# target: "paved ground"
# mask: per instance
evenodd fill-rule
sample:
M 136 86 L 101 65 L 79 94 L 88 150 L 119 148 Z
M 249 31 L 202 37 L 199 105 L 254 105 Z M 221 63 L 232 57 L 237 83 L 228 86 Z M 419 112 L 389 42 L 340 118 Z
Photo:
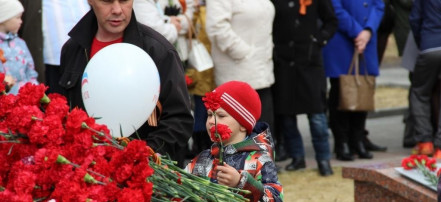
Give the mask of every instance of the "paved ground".
M 402 140 L 404 128 L 403 117 L 403 112 L 407 110 L 404 108 L 394 108 L 392 109 L 384 109 L 376 113 L 370 114 L 370 115 L 367 121 L 367 128 L 370 132 L 369 138 L 375 143 L 387 146 L 388 150 L 385 152 L 373 152 L 374 158 L 370 160 L 365 160 L 357 159 L 351 162 L 345 162 L 336 160 L 334 154 L 331 161 L 331 166 L 346 166 L 363 164 L 367 164 L 375 162 L 385 162 L 393 160 L 400 160 L 410 154 L 411 150 L 402 147 Z M 377 79 L 377 85 L 385 85 L 407 87 L 410 85 L 408 78 L 408 71 L 400 67 L 397 66 L 393 67 L 387 67 L 380 69 L 380 75 Z M 305 115 L 300 115 L 298 118 L 298 123 L 299 129 L 302 135 L 305 147 L 307 168 L 317 168 L 314 156 L 314 152 L 311 141 L 308 122 Z M 291 160 L 276 163 L 284 168 Z M 331 131 L 330 140 L 331 147 L 333 150 L 333 139 Z

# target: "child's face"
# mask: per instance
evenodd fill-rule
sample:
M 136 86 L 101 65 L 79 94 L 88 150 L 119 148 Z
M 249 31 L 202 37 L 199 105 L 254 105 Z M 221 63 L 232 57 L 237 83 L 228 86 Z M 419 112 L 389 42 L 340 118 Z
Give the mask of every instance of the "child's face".
M 16 34 L 21 26 L 22 22 L 21 15 L 22 17 L 22 13 L 19 14 L 4 22 L 0 24 L 1 30 L 2 31 L 6 33 L 11 32 L 15 34 Z
M 241 126 L 238 121 L 237 121 L 228 113 L 222 108 L 220 108 L 216 110 L 216 124 L 223 124 L 228 126 L 231 131 L 232 131 L 231 136 L 228 140 L 222 141 L 225 145 L 238 143 L 244 139 L 246 135 L 246 131 L 245 127 Z M 210 128 L 214 126 L 215 124 L 215 120 L 213 112 L 210 110 L 207 111 L 208 115 L 206 123 L 206 127 L 208 132 L 209 135 L 210 133 Z

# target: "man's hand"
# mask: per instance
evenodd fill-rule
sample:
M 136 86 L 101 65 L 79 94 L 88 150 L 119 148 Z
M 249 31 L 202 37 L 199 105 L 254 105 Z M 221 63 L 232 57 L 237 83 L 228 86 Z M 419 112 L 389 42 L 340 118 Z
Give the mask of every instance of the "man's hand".
M 170 23 L 174 25 L 175 25 L 175 26 L 177 30 L 177 32 L 181 32 L 180 31 L 182 28 L 181 23 L 179 18 L 175 16 L 170 16 Z
M 372 34 L 371 33 L 369 30 L 362 30 L 354 40 L 355 46 L 357 50 L 360 54 L 363 53 L 366 47 L 366 46 L 370 39 Z
M 219 183 L 220 184 L 225 185 L 231 187 L 236 187 L 238 184 L 240 180 L 241 175 L 240 174 L 237 170 L 224 162 L 224 165 L 218 165 L 217 168 L 217 179 Z

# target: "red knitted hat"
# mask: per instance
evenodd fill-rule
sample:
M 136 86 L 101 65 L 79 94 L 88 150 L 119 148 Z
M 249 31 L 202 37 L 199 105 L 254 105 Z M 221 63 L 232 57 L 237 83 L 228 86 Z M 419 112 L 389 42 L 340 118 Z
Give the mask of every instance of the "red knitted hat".
M 242 126 L 246 128 L 248 134 L 250 134 L 261 114 L 261 102 L 258 93 L 248 84 L 244 82 L 238 81 L 231 81 L 223 84 L 217 87 L 213 92 L 219 93 L 222 100 L 224 101 L 220 103 L 220 106 L 232 116 Z

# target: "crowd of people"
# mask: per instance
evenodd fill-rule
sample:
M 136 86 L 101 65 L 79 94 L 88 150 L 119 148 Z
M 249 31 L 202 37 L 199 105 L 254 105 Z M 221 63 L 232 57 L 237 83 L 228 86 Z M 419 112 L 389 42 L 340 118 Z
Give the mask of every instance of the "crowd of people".
M 179 166 L 184 167 L 184 159 L 196 157 L 186 166 L 189 172 L 210 177 L 214 182 L 251 190 L 250 199 L 263 199 L 281 200 L 282 188 L 277 178 L 278 167 L 274 162 L 293 159 L 284 170 L 293 171 L 306 167 L 303 141 L 297 123 L 297 115 L 307 114 L 319 175 L 326 176 L 334 174 L 330 162 L 334 152 L 337 160 L 353 161 L 355 156 L 365 159 L 375 158 L 370 151 L 386 151 L 387 147 L 374 144 L 368 137 L 369 131 L 366 127 L 367 111 L 348 111 L 339 109 L 340 91 L 340 75 L 347 74 L 354 55 L 360 59 L 360 69 L 370 75 L 377 76 L 389 35 L 393 32 L 398 45 L 399 55 L 406 55 L 408 39 L 413 40 L 418 49 L 413 70 L 410 74 L 411 83 L 406 130 L 403 146 L 415 147 L 414 152 L 441 158 L 441 135 L 440 104 L 430 100 L 439 99 L 439 78 L 441 67 L 441 2 L 437 0 L 288 0 L 63 0 L 0 0 L 0 72 L 5 73 L 9 92 L 15 94 L 25 82 L 44 83 L 49 87 L 46 93 L 60 93 L 68 98 L 70 106 L 84 109 L 81 93 L 81 76 L 89 60 L 101 49 L 111 44 L 123 42 L 138 46 L 150 55 L 157 67 L 160 76 L 161 90 L 157 106 L 148 120 L 137 132 L 157 152 L 177 160 Z M 211 54 L 214 67 L 200 73 L 188 63 L 192 37 L 200 40 Z M 231 128 L 231 139 L 219 141 L 212 139 L 210 130 L 217 120 Z M 219 142 L 226 150 L 225 164 L 216 163 Z M 210 102 L 219 102 L 220 109 L 209 108 Z M 334 141 L 333 150 L 329 142 L 330 130 Z M 248 162 L 250 157 L 260 159 L 256 162 Z M 221 96 L 220 100 L 204 96 Z M 253 170 L 251 164 L 260 165 Z

